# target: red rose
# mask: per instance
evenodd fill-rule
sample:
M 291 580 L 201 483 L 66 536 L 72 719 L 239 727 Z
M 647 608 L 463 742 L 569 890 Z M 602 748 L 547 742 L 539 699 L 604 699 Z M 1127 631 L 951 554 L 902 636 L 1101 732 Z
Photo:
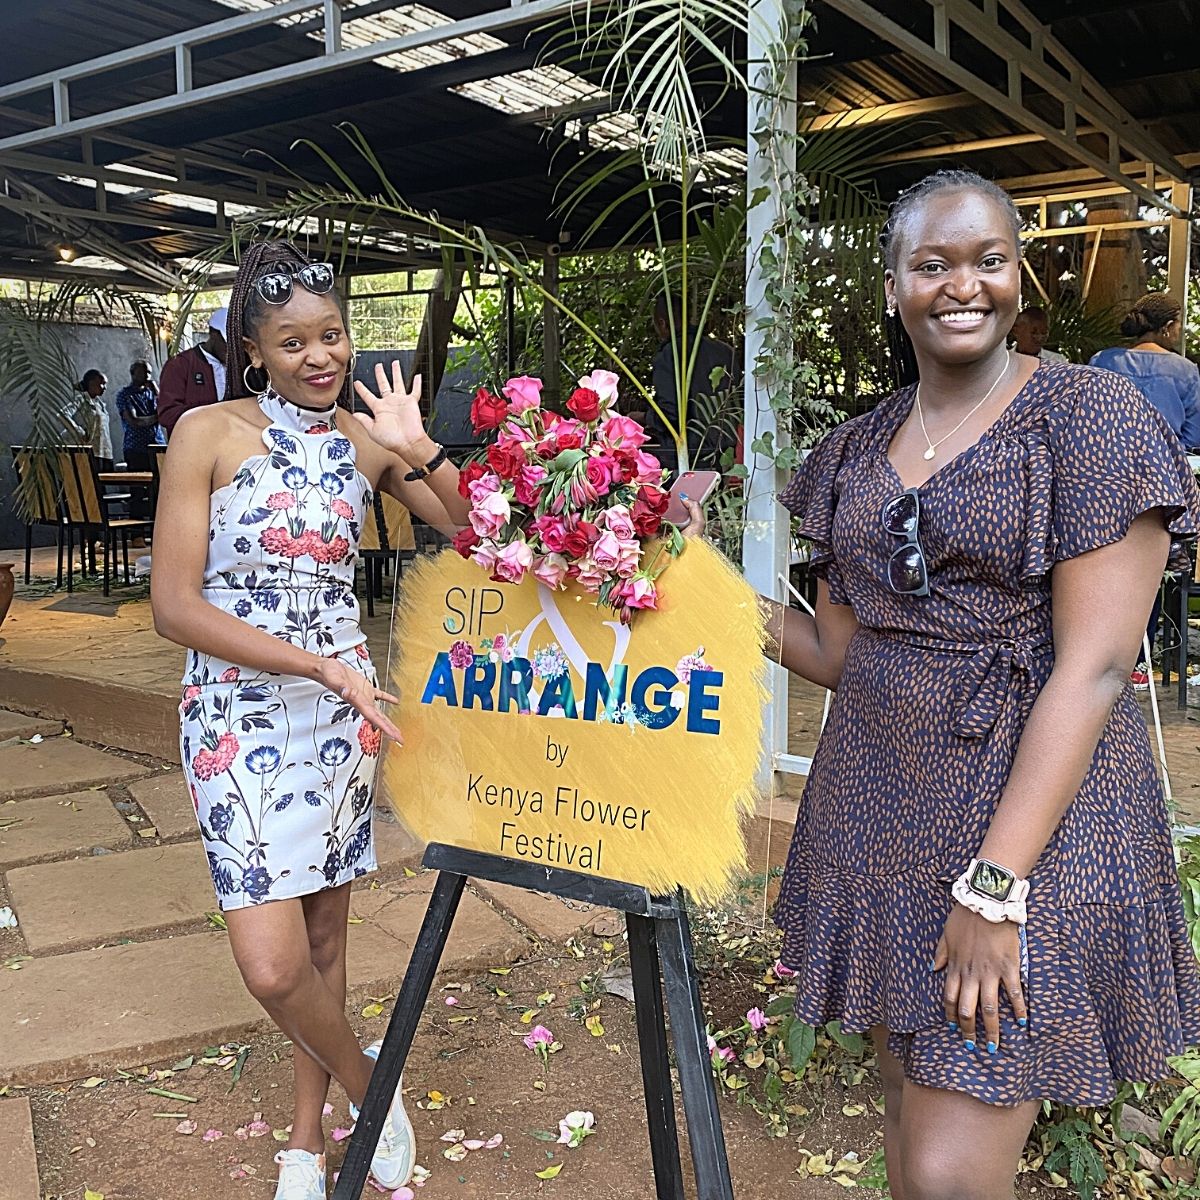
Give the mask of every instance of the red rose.
M 599 531 L 595 525 L 589 522 L 580 520 L 568 531 L 563 539 L 563 552 L 569 557 L 575 559 L 583 558 L 588 549 L 597 539 L 599 535 Z
M 581 449 L 583 445 L 583 438 L 582 433 L 574 429 L 568 429 L 564 431 L 555 431 L 554 438 L 555 453 L 567 450 Z
M 479 388 L 476 393 L 471 409 L 470 417 L 476 434 L 499 427 L 507 417 L 509 409 L 508 403 L 503 399 L 492 394 L 485 388 Z
M 620 470 L 620 482 L 625 483 L 631 482 L 638 474 L 638 463 L 635 451 L 618 448 L 613 452 L 613 456 L 616 460 Z
M 470 526 L 466 526 L 457 533 L 452 540 L 453 548 L 464 558 L 470 558 L 473 549 L 480 543 L 481 539 Z
M 637 499 L 658 516 L 663 516 L 666 512 L 670 502 L 669 494 L 661 488 L 642 485 L 638 490 Z
M 518 447 L 495 444 L 488 447 L 487 454 L 488 463 L 494 473 L 504 480 L 511 480 L 525 464 L 525 457 L 523 451 Z
M 461 496 L 465 499 L 470 499 L 469 489 L 471 484 L 483 476 L 490 473 L 489 467 L 480 461 L 472 461 L 460 471 L 458 487 Z
M 656 536 L 662 524 L 662 517 L 639 498 L 634 504 L 631 511 L 631 517 L 634 530 L 639 538 L 646 539 Z
M 599 418 L 601 407 L 600 396 L 590 388 L 581 387 L 575 390 L 565 406 L 580 420 L 586 422 L 592 422 Z

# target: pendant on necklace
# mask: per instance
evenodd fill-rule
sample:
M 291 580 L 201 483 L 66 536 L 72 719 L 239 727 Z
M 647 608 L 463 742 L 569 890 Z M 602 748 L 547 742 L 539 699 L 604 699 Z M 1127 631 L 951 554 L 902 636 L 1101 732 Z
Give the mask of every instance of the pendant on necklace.
M 931 446 L 923 454 L 923 458 L 926 460 L 932 460 L 935 456 L 936 452 L 936 448 Z

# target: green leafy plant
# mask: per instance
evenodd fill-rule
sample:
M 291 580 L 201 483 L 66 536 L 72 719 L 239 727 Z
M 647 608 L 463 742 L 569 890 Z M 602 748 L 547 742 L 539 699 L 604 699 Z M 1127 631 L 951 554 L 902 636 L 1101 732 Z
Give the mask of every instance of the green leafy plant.
M 1046 1168 L 1070 1180 L 1082 1200 L 1092 1200 L 1098 1188 L 1106 1182 L 1107 1176 L 1103 1160 L 1093 1144 L 1093 1123 L 1079 1115 L 1068 1115 L 1047 1130 L 1046 1138 L 1049 1151 L 1045 1161 Z

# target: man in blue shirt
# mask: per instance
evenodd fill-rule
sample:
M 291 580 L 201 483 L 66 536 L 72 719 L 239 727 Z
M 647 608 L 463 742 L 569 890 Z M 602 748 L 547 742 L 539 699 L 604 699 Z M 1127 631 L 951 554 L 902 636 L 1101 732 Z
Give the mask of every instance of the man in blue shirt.
M 124 458 L 128 471 L 151 471 L 151 447 L 160 442 L 157 389 L 152 377 L 149 363 L 145 360 L 135 360 L 130 367 L 131 383 L 119 391 L 116 401 L 116 407 L 124 428 Z M 151 515 L 147 492 L 136 490 L 130 504 L 130 515 L 139 519 L 149 519 Z

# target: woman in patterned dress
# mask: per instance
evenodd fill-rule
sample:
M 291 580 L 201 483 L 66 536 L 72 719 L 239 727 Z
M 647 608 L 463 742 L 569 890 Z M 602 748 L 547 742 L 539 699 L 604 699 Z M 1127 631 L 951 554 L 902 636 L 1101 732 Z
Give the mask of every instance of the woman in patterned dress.
M 1011 1200 L 1017 1162 L 1041 1099 L 1096 1106 L 1112 1100 L 1116 1080 L 1154 1080 L 1169 1074 L 1165 1059 L 1200 1038 L 1200 981 L 1185 931 L 1168 818 L 1142 716 L 1127 683 L 1171 539 L 1197 532 L 1197 490 L 1176 437 L 1135 388 L 1111 373 L 1008 353 L 1005 342 L 1020 303 L 1019 217 L 1005 193 L 969 172 L 939 172 L 899 199 L 884 234 L 886 296 L 912 340 L 921 379 L 835 430 L 814 450 L 781 496 L 812 545 L 811 567 L 819 579 L 816 618 L 773 606 L 770 626 L 784 666 L 838 693 L 806 786 L 776 913 L 785 936 L 782 962 L 796 971 L 799 1018 L 873 1034 L 886 1090 L 885 1151 L 893 1200 Z
M 450 533 L 467 519 L 456 469 L 425 433 L 419 411 L 420 379 L 406 389 L 396 363 L 390 380 L 377 367 L 378 396 L 355 384 L 369 411 L 354 420 L 346 410 L 353 353 L 327 264 L 312 264 L 289 242 L 252 245 L 241 262 L 228 311 L 227 402 L 186 413 L 173 432 L 157 511 L 152 599 L 158 633 L 189 649 L 181 709 L 182 758 L 234 956 L 248 988 L 294 1044 L 295 1101 L 291 1136 L 280 1156 L 279 1200 L 321 1200 L 325 1196 L 322 1114 L 331 1075 L 361 1104 L 378 1049 L 363 1053 L 345 1016 L 347 921 L 351 880 L 375 869 L 372 824 L 374 774 L 382 737 L 401 737 L 378 704 L 395 699 L 378 688 L 352 588 L 360 527 L 375 490 L 387 491 L 427 522 Z M 397 1090 L 371 1170 L 390 1189 L 406 1184 L 413 1164 L 413 1133 Z

